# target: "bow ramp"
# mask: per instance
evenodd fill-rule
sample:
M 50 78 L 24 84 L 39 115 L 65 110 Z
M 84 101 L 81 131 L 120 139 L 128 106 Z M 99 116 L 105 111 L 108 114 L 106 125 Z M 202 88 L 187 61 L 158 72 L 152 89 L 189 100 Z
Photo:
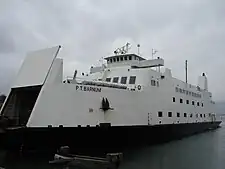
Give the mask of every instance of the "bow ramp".
M 26 125 L 40 93 L 44 87 L 44 84 L 50 83 L 57 79 L 54 78 L 53 67 L 59 66 L 62 62 L 61 59 L 56 59 L 56 55 L 57 56 L 60 49 L 60 46 L 50 48 L 46 49 L 32 52 L 28 53 L 26 58 L 23 63 L 20 69 L 9 94 L 2 107 L 1 112 L 1 116 L 7 120 L 7 127 L 22 126 Z M 62 73 L 57 76 L 58 80 L 62 79 Z M 52 78 L 50 78 L 50 73 L 51 75 Z

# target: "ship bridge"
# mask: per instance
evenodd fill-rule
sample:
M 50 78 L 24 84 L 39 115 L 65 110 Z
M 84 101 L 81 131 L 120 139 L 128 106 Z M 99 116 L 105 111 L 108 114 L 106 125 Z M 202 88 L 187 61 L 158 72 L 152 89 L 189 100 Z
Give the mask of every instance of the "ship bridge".
M 117 55 L 111 56 L 104 58 L 107 62 L 108 67 L 118 67 L 128 65 L 132 67 L 130 68 L 148 68 L 155 67 L 164 66 L 164 61 L 163 59 L 158 57 L 157 59 L 153 59 L 147 60 L 144 58 L 135 54 L 123 54 L 121 55 Z

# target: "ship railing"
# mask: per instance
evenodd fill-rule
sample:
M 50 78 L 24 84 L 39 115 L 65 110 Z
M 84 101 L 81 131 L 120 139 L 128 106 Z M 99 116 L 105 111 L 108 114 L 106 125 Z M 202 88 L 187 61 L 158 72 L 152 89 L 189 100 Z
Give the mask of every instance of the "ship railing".
M 127 89 L 127 86 L 125 85 L 114 84 L 109 82 L 104 82 L 100 80 L 87 78 L 82 78 L 78 77 L 80 78 L 76 77 L 74 80 L 72 77 L 67 77 L 65 82 L 64 80 L 64 83 L 73 83 L 82 85 L 86 85 L 99 86 L 113 88 L 123 89 Z
M 87 85 L 98 86 L 107 87 L 114 88 L 123 89 L 127 89 L 127 86 L 126 86 L 115 84 L 105 82 L 93 81 L 84 81 L 83 80 L 82 85 Z

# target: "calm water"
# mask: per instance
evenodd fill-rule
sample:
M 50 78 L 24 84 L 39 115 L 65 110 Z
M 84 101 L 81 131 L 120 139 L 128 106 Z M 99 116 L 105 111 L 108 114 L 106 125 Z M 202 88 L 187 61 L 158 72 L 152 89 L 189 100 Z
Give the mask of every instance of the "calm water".
M 223 123 L 221 128 L 216 130 L 204 133 L 180 140 L 160 145 L 133 150 L 124 153 L 124 160 L 120 168 L 123 169 L 225 169 L 225 124 Z M 6 167 L 8 169 L 16 169 L 20 168 L 27 169 L 53 169 L 53 166 L 48 165 L 48 161 L 40 158 L 34 158 L 26 159 L 4 152 L 0 152 L 0 166 Z

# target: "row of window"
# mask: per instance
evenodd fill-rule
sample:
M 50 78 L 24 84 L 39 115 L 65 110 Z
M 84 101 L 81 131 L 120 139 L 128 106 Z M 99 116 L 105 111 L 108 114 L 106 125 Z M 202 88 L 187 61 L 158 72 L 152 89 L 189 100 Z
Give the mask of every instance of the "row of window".
M 199 113 L 201 114 L 196 114 L 196 118 L 201 117 L 201 118 L 204 117 L 205 119 L 206 115 L 207 114 L 203 114 Z M 158 117 L 163 117 L 163 112 L 161 111 L 158 112 Z M 179 112 L 177 112 L 176 115 L 176 117 L 181 117 L 181 113 Z M 172 112 L 168 112 L 168 117 L 172 117 L 173 112 L 172 114 Z M 183 113 L 183 117 L 187 117 L 187 113 Z M 189 116 L 191 119 L 193 116 L 193 115 L 191 112 Z M 210 114 L 209 115 L 210 117 Z
M 159 81 L 151 80 L 151 86 L 155 86 L 159 87 Z
M 111 58 L 107 61 L 110 63 L 114 62 L 118 62 L 123 61 L 132 60 L 132 56 L 131 55 L 129 56 L 120 56 Z M 133 59 L 138 60 L 138 57 L 133 56 L 136 57 Z
M 176 98 L 174 96 L 172 99 L 173 102 L 176 102 Z M 180 99 L 180 103 L 183 103 L 183 99 L 181 97 Z M 200 102 L 196 102 L 196 105 L 199 106 L 200 106 Z M 189 100 L 186 100 L 186 104 L 189 104 Z M 192 105 L 195 105 L 195 101 L 192 101 Z M 201 103 L 202 108 L 203 107 L 203 103 Z
M 181 93 L 191 96 L 199 98 L 201 98 L 201 94 L 200 94 L 193 92 L 183 89 L 176 87 L 175 86 L 175 91 Z
M 112 77 L 114 78 L 106 78 L 106 82 L 111 82 L 111 79 L 112 79 L 113 84 L 114 83 L 118 83 L 119 81 L 119 77 Z M 136 80 L 136 76 L 130 76 L 129 80 L 129 84 L 135 84 Z M 127 84 L 127 77 L 121 77 L 120 82 L 122 84 Z

